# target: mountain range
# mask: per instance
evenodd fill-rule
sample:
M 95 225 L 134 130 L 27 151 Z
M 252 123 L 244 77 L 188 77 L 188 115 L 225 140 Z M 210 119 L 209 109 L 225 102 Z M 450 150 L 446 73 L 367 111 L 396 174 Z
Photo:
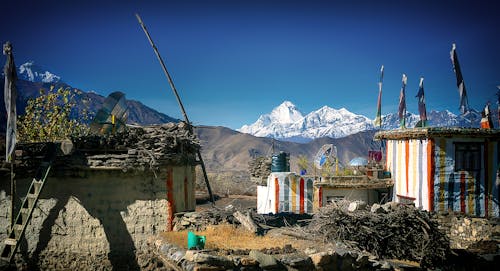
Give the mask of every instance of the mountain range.
M 376 129 L 374 121 L 365 116 L 356 114 L 349 111 L 346 108 L 336 109 L 326 106 L 320 108 L 307 114 L 303 114 L 291 101 L 285 101 L 273 109 L 270 113 L 261 115 L 254 124 L 242 126 L 238 131 L 260 137 L 269 137 L 277 139 L 295 142 L 305 142 L 324 137 L 339 138 L 365 131 Z M 449 111 L 431 111 L 427 113 L 428 123 L 429 126 L 440 127 L 447 126 L 470 127 L 470 119 L 458 116 Z M 398 129 L 400 125 L 399 117 L 397 113 L 391 113 L 382 116 L 382 129 L 387 130 Z M 406 127 L 411 128 L 415 127 L 420 119 L 419 115 L 408 112 L 406 115 Z M 473 127 L 479 127 L 480 116 L 477 112 L 473 112 Z
M 16 83 L 18 95 L 16 102 L 17 112 L 18 115 L 24 114 L 24 110 L 28 100 L 39 96 L 42 89 L 47 90 L 54 86 L 55 89 L 62 88 L 70 88 L 75 96 L 76 107 L 75 105 L 75 111 L 80 112 L 84 107 L 90 112 L 97 112 L 103 104 L 105 97 L 94 92 L 88 92 L 75 88 L 63 82 L 61 77 L 46 70 L 41 66 L 35 64 L 32 60 L 19 66 L 17 71 L 18 75 L 18 80 Z M 129 114 L 128 115 L 127 123 L 132 123 L 144 125 L 157 124 L 169 122 L 177 122 L 178 120 L 144 105 L 140 102 L 135 100 L 127 100 Z M 4 92 L 3 90 L 4 84 L 1 84 L 0 99 L 0 112 L 5 112 L 5 106 L 3 102 Z M 0 114 L 0 132 L 5 130 L 6 117 L 5 114 Z
M 368 150 L 380 148 L 379 142 L 373 141 L 373 136 L 376 131 L 372 120 L 364 116 L 355 114 L 344 108 L 336 109 L 325 106 L 308 114 L 304 114 L 291 102 L 285 101 L 270 113 L 262 115 L 254 124 L 243 126 L 238 132 L 225 127 L 213 126 L 199 126 L 194 130 L 201 142 L 203 157 L 209 172 L 243 172 L 247 170 L 248 163 L 252 158 L 260 156 L 268 156 L 273 152 L 284 151 L 290 153 L 292 170 L 297 170 L 296 163 L 299 156 L 303 155 L 311 160 L 323 144 L 333 144 L 337 146 L 338 156 L 342 163 L 346 163 L 353 158 L 367 155 Z M 20 66 L 18 70 L 18 98 L 17 102 L 18 114 L 23 114 L 28 99 L 40 95 L 39 89 L 48 89 L 52 86 L 57 88 L 61 87 L 74 89 L 78 109 L 85 107 L 92 112 L 96 112 L 103 103 L 105 97 L 96 93 L 75 89 L 64 82 L 61 77 L 45 70 L 31 61 Z M 127 100 L 129 111 L 128 123 L 135 123 L 144 125 L 179 121 L 148 107 L 138 101 Z M 431 111 L 428 115 L 431 126 L 464 126 L 464 120 L 448 111 Z M 399 121 L 397 114 L 388 114 L 383 117 L 383 129 L 394 129 L 398 127 Z M 418 120 L 418 115 L 407 113 L 407 127 L 413 127 Z M 6 114 L 0 114 L 0 132 L 5 130 Z M 0 102 L 0 112 L 5 112 L 4 103 Z M 0 100 L 3 100 L 4 91 L 0 91 Z

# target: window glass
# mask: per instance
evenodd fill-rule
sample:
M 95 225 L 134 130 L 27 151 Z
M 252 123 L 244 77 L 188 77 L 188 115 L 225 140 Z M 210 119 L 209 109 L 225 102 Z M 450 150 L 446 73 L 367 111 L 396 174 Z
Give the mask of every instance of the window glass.
M 464 143 L 457 142 L 455 145 L 455 171 L 479 171 L 481 168 L 481 143 Z

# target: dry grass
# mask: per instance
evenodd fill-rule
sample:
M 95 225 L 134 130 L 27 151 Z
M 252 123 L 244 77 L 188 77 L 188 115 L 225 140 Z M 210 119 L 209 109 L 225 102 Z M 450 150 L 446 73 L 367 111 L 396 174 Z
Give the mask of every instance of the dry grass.
M 281 248 L 287 244 L 290 244 L 297 249 L 298 241 L 291 237 L 283 236 L 285 237 L 275 238 L 268 236 L 257 236 L 242 228 L 238 228 L 229 224 L 223 224 L 221 225 L 216 225 L 208 226 L 205 231 L 195 232 L 195 234 L 206 236 L 206 242 L 205 249 L 259 249 L 281 247 Z M 166 238 L 169 242 L 185 249 L 187 248 L 187 231 L 181 231 L 179 232 L 168 232 L 162 233 L 162 236 Z

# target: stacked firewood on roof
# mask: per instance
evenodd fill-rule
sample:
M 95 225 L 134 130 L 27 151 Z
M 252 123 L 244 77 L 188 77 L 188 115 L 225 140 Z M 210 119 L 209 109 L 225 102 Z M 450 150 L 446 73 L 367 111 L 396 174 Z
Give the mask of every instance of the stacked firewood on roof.
M 267 178 L 271 172 L 271 158 L 269 157 L 258 157 L 256 158 L 251 160 L 248 164 L 249 165 L 248 169 L 251 176 L 251 177 L 260 178 Z
M 332 204 L 320 209 L 318 213 L 314 215 L 310 224 L 302 229 L 307 233 L 326 242 L 346 241 L 383 259 L 401 259 L 419 262 L 422 268 L 441 266 L 446 259 L 450 255 L 449 240 L 446 235 L 439 230 L 437 220 L 431 213 L 417 209 L 413 206 L 402 205 L 392 202 L 382 206 L 378 205 L 370 210 L 362 209 L 351 212 L 339 204 Z
M 124 131 L 108 135 L 90 135 L 71 139 L 73 146 L 71 155 L 60 155 L 53 164 L 62 171 L 70 171 L 75 168 L 118 169 L 125 171 L 132 170 L 140 171 L 149 170 L 156 170 L 163 165 L 195 165 L 197 161 L 197 153 L 200 148 L 199 139 L 189 130 L 190 126 L 183 122 L 151 126 L 130 126 Z M 17 147 L 22 149 L 23 155 L 17 158 L 20 162 L 20 167 L 35 169 L 44 153 L 44 143 L 30 143 L 28 144 L 21 144 Z
M 157 126 L 135 127 L 130 127 L 124 132 L 105 137 L 100 137 L 96 136 L 88 138 L 81 138 L 73 140 L 77 151 L 85 152 L 89 167 L 118 167 L 140 169 L 154 169 L 166 164 L 173 165 L 196 165 L 196 155 L 200 147 L 199 141 L 193 133 L 189 131 L 189 126 L 182 122 L 180 123 L 169 123 Z

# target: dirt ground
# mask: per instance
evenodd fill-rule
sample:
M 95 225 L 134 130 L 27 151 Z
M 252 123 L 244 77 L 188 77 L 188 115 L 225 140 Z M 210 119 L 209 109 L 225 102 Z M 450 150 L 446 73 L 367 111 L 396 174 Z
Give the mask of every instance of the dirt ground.
M 298 240 L 294 237 L 281 235 L 279 228 L 273 229 L 263 236 L 257 236 L 241 227 L 226 224 L 214 225 L 208 226 L 204 231 L 195 231 L 195 234 L 206 236 L 207 240 L 206 249 L 216 250 L 223 254 L 228 251 L 239 250 L 246 251 L 244 250 L 256 249 L 260 250 L 264 249 L 281 250 L 285 248 L 302 250 L 315 244 L 306 240 Z M 256 209 L 257 196 L 237 195 L 230 195 L 226 197 L 221 197 L 215 196 L 215 208 L 221 210 L 229 209 L 234 210 L 241 210 Z M 186 249 L 187 235 L 187 231 L 181 231 L 177 232 L 166 232 L 162 234 L 166 239 L 180 247 Z M 196 208 L 196 212 L 201 212 L 209 210 L 213 208 L 212 204 L 209 200 L 208 194 L 196 194 L 197 203 Z

